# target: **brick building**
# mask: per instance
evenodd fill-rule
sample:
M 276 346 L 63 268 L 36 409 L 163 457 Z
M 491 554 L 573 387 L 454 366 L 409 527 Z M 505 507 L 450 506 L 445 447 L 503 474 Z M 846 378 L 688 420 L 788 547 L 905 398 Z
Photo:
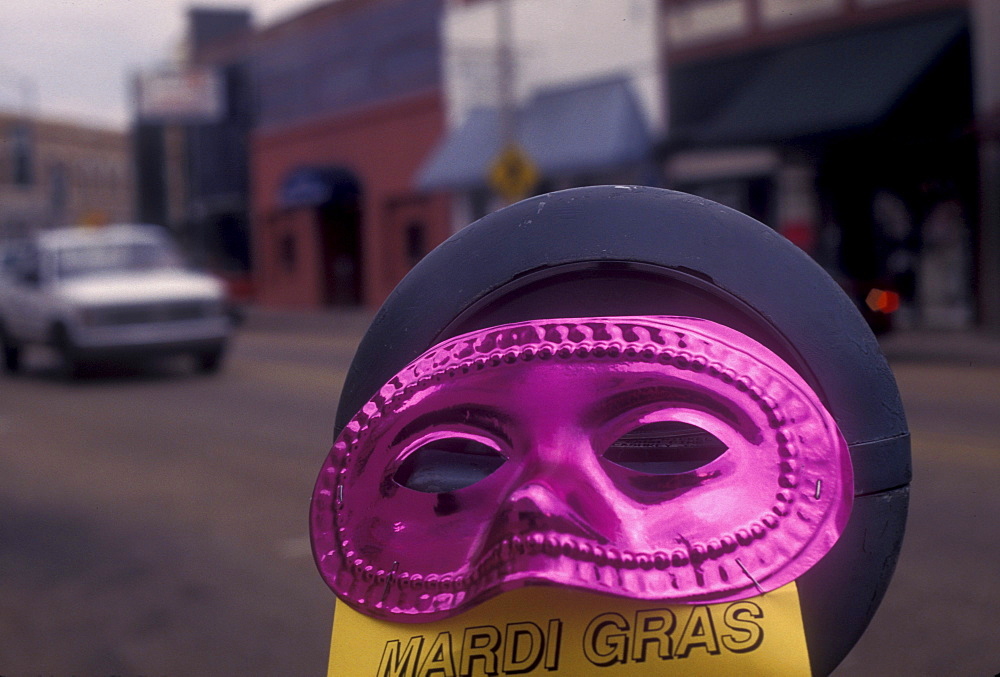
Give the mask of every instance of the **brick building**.
M 39 229 L 72 224 L 131 221 L 133 214 L 133 186 L 130 144 L 126 133 L 66 122 L 40 119 L 12 114 L 0 113 L 0 239 L 22 236 Z
M 442 0 L 337 0 L 316 5 L 277 23 L 256 29 L 246 10 L 197 8 L 189 10 L 186 60 L 146 79 L 160 88 L 204 77 L 217 84 L 212 90 L 179 89 L 183 96 L 159 97 L 149 105 L 141 96 L 137 114 L 141 204 L 150 215 L 179 232 L 215 271 L 229 275 L 244 293 L 265 305 L 306 308 L 353 305 L 378 306 L 414 263 L 448 235 L 448 198 L 420 193 L 414 176 L 444 128 L 439 27 Z M 241 269 L 250 275 L 252 285 L 239 278 Z
M 445 113 L 440 77 L 440 0 L 344 0 L 320 6 L 255 34 L 250 65 L 258 102 L 251 148 L 251 184 L 255 282 L 260 303 L 284 306 L 379 305 L 412 265 L 448 235 L 448 201 L 415 191 L 415 175 L 443 131 Z

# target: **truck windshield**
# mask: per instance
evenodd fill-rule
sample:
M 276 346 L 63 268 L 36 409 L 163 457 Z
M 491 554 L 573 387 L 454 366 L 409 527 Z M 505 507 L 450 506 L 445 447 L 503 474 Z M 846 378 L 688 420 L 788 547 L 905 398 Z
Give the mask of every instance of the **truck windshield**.
M 179 255 L 170 247 L 163 243 L 151 242 L 122 243 L 67 247 L 58 250 L 56 258 L 56 277 L 62 279 L 121 272 L 136 272 L 178 267 L 182 265 Z

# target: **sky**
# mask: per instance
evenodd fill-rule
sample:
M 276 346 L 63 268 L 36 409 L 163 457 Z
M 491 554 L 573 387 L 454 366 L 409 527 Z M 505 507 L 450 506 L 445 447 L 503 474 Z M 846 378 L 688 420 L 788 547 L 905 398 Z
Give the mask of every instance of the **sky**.
M 185 34 L 187 9 L 191 6 L 241 7 L 252 10 L 255 26 L 265 25 L 317 4 L 316 0 L 99 0 L 0 0 L 0 110 L 19 112 L 102 127 L 125 129 L 132 116 L 128 92 L 130 79 L 138 71 L 169 62 L 176 57 Z

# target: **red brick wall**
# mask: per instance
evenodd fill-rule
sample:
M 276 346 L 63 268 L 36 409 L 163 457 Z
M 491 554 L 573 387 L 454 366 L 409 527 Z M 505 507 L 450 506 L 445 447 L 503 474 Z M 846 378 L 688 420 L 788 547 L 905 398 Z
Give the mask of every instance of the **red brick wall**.
M 264 240 L 261 244 L 256 270 L 257 275 L 258 299 L 268 304 L 289 307 L 312 308 L 322 304 L 322 290 L 320 282 L 322 274 L 322 262 L 317 258 L 321 251 L 314 212 L 307 210 L 296 210 L 272 215 L 264 226 Z M 286 251 L 286 245 L 291 245 L 291 251 Z
M 256 132 L 251 148 L 252 221 L 255 261 L 254 273 L 260 302 L 269 305 L 311 307 L 321 305 L 321 265 L 314 254 L 320 251 L 315 230 L 306 217 L 282 211 L 279 202 L 279 188 L 288 173 L 301 166 L 338 166 L 353 172 L 361 185 L 362 295 L 365 306 L 378 307 L 409 267 L 405 255 L 405 226 L 416 218 L 426 223 L 428 246 L 439 244 L 449 234 L 449 203 L 444 196 L 426 196 L 415 193 L 415 176 L 445 132 L 444 107 L 441 91 L 434 91 L 348 114 L 319 120 L 276 131 Z M 281 238 L 290 233 L 295 233 L 299 264 L 293 273 L 282 267 Z M 399 205 L 405 205 L 407 213 L 401 218 Z

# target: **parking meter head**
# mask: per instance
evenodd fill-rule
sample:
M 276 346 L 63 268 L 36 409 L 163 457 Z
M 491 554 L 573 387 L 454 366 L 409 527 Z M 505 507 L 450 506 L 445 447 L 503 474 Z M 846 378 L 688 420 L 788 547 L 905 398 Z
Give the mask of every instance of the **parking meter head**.
M 901 547 L 907 513 L 911 471 L 909 433 L 897 386 L 876 340 L 854 304 L 816 262 L 769 227 L 741 213 L 699 197 L 650 187 L 592 186 L 539 195 L 493 213 L 464 228 L 420 261 L 385 301 L 358 348 L 342 389 L 334 427 L 336 440 L 383 387 L 427 351 L 461 335 L 501 326 L 551 318 L 670 317 L 700 318 L 734 330 L 768 349 L 803 378 L 835 420 L 851 455 L 854 494 L 849 523 L 832 549 L 796 581 L 813 674 L 829 674 L 860 638 L 887 590 Z M 629 571 L 671 571 L 654 551 L 654 563 L 602 547 L 599 557 L 621 559 L 622 580 L 639 579 Z M 362 564 L 369 553 L 357 551 L 364 575 L 383 581 L 376 594 L 383 595 L 388 580 L 402 578 L 404 564 L 396 559 L 377 565 Z M 435 481 L 423 463 L 401 463 L 397 482 L 413 486 Z M 512 463 L 507 459 L 480 483 L 447 492 L 453 498 L 502 478 Z M 329 578 L 336 546 L 331 540 L 329 547 L 316 547 L 317 559 Z M 422 595 L 434 596 L 430 589 L 454 588 L 454 577 L 425 583 L 421 575 Z M 825 480 L 811 490 L 824 498 L 830 488 Z M 626 462 L 621 448 L 601 458 Z M 537 547 L 537 537 L 522 543 L 525 550 Z M 701 569 L 708 570 L 718 561 L 708 557 Z M 670 543 L 670 563 L 676 550 L 686 546 Z M 695 435 L 690 427 L 670 435 Z M 314 521 L 314 536 L 326 527 Z M 316 501 L 337 499 L 318 494 Z
M 558 585 L 630 598 L 692 603 L 740 599 L 773 590 L 799 577 L 828 552 L 846 526 L 854 490 L 848 447 L 829 413 L 807 383 L 774 353 L 744 334 L 700 318 L 635 316 L 524 321 L 470 332 L 439 343 L 400 371 L 353 418 L 336 441 L 317 482 L 312 511 L 313 544 L 319 568 L 328 584 L 346 603 L 369 615 L 392 620 L 421 621 L 446 618 L 501 592 L 526 585 Z

